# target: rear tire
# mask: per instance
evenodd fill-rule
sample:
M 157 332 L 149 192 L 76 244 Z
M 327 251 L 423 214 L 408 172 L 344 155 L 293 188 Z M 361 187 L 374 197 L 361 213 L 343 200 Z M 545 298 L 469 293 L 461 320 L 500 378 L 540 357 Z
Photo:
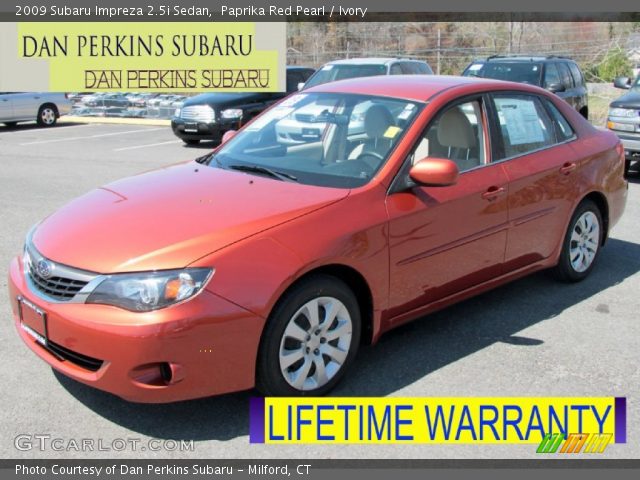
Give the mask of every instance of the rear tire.
M 54 126 L 57 122 L 58 117 L 58 113 L 56 107 L 51 104 L 46 104 L 41 106 L 38 112 L 37 121 L 38 125 L 45 127 L 50 127 Z
M 317 396 L 326 394 L 337 384 L 355 358 L 360 341 L 361 323 L 357 299 L 347 284 L 337 278 L 326 275 L 314 275 L 303 280 L 282 296 L 268 319 L 259 349 L 256 370 L 256 387 L 266 396 Z
M 198 139 L 183 139 L 183 142 L 187 145 L 198 145 L 200 142 L 200 140 Z
M 588 276 L 593 268 L 601 248 L 604 231 L 602 215 L 597 205 L 592 200 L 584 200 L 576 209 L 571 219 L 563 241 L 563 245 L 558 264 L 553 270 L 554 275 L 561 281 L 570 282 L 579 282 Z
M 17 124 L 17 122 L 4 122 L 4 125 L 9 128 L 14 128 Z

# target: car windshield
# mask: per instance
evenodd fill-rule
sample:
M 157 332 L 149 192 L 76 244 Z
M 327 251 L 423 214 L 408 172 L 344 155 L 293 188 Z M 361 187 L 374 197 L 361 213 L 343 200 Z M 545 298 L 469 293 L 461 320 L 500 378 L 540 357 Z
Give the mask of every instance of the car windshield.
M 524 83 L 536 85 L 540 85 L 541 71 L 541 64 L 529 62 L 496 62 L 493 61 L 485 63 L 476 63 L 469 66 L 463 75 L 487 78 Z
M 631 91 L 640 93 L 640 75 L 639 75 L 632 84 L 631 89 Z
M 312 76 L 308 80 L 305 84 L 305 88 L 315 86 L 334 81 L 353 78 L 373 76 L 385 75 L 387 71 L 386 65 L 376 64 L 330 64 L 324 66 Z
M 289 97 L 257 118 L 213 154 L 207 162 L 210 166 L 228 169 L 234 169 L 287 181 L 294 181 L 306 184 L 342 188 L 353 188 L 366 184 L 384 164 L 395 146 L 424 104 L 406 100 L 341 93 L 300 93 Z

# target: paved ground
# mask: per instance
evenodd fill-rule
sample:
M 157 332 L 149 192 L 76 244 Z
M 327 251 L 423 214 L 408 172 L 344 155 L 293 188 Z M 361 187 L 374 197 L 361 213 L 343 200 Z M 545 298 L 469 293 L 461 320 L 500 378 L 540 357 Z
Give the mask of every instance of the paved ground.
M 6 458 L 29 457 L 168 457 L 365 458 L 534 457 L 532 446 L 323 446 L 275 447 L 248 445 L 248 400 L 251 392 L 163 406 L 130 404 L 57 375 L 19 342 L 11 320 L 6 287 L 6 269 L 11 257 L 20 251 L 24 235 L 31 225 L 79 194 L 114 179 L 201 155 L 210 147 L 185 148 L 166 127 L 91 124 L 62 126 L 47 130 L 26 126 L 10 130 L 0 126 L 0 264 L 4 272 L 0 278 L 0 365 L 1 391 L 0 456 Z M 640 184 L 632 183 L 626 214 L 613 233 L 591 278 L 578 285 L 562 285 L 540 273 L 463 303 L 386 335 L 378 346 L 362 351 L 354 367 L 335 395 L 451 396 L 628 396 L 628 444 L 609 447 L 607 457 L 640 458 L 640 371 L 640 321 L 640 221 Z M 19 434 L 43 434 L 69 441 L 85 438 L 102 439 L 109 447 L 115 438 L 195 440 L 194 452 L 101 452 L 89 453 L 15 450 L 14 439 Z

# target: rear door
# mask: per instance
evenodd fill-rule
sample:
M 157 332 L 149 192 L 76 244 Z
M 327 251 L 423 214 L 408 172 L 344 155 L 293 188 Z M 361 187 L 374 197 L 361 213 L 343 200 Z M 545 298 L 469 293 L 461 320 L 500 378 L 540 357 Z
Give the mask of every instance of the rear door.
M 561 137 L 559 121 L 548 107 L 552 102 L 533 94 L 511 93 L 493 94 L 494 122 L 499 123 L 499 140 L 501 144 L 498 155 L 509 181 L 508 214 L 510 227 L 505 257 L 505 271 L 512 271 L 551 256 L 560 243 L 566 228 L 566 219 L 572 206 L 572 196 L 567 194 L 572 188 L 574 170 L 578 167 L 573 160 L 575 155 L 568 144 L 575 136 L 568 123 L 563 126 L 565 135 Z
M 15 93 L 12 95 L 13 99 L 13 109 L 14 117 L 18 120 L 37 120 L 38 109 L 43 102 L 41 98 L 44 94 L 37 92 L 23 92 L 21 93 Z
M 584 108 L 588 106 L 588 92 L 581 72 L 578 66 L 573 62 L 567 62 L 570 72 L 574 82 L 574 91 L 576 99 L 577 106 L 576 107 L 579 111 Z
M 574 109 L 579 110 L 579 97 L 576 93 L 573 78 L 567 65 L 566 62 L 555 62 L 558 69 L 562 83 L 565 88 L 565 92 L 559 92 L 558 95 L 570 104 Z
M 14 118 L 13 107 L 12 92 L 0 92 L 0 122 L 8 121 L 12 121 Z

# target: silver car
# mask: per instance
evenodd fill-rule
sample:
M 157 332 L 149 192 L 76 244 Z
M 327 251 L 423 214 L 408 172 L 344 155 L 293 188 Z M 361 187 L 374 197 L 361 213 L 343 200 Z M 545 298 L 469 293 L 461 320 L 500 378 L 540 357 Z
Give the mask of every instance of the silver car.
M 0 122 L 8 126 L 13 126 L 19 122 L 37 121 L 40 126 L 54 126 L 60 116 L 68 114 L 71 110 L 72 104 L 65 93 L 27 92 L 0 92 Z

